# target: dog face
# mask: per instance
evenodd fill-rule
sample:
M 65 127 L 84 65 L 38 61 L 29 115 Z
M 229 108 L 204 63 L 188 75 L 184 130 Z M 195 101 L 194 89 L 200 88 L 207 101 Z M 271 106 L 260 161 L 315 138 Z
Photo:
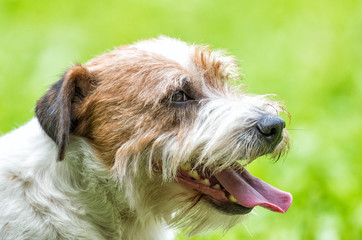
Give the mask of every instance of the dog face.
M 229 57 L 218 51 L 211 51 L 206 47 L 190 45 L 177 40 L 162 37 L 115 49 L 90 61 L 83 66 L 77 65 L 70 68 L 59 82 L 54 85 L 38 103 L 36 111 L 37 116 L 44 130 L 58 144 L 60 161 L 65 157 L 69 134 L 85 138 L 92 147 L 96 156 L 109 170 L 122 187 L 130 206 L 143 215 L 151 214 L 157 218 L 177 227 L 188 228 L 192 234 L 197 232 L 220 227 L 229 228 L 239 220 L 241 215 L 246 214 L 259 205 L 277 212 L 285 212 L 291 204 L 291 195 L 278 190 L 250 175 L 244 168 L 251 161 L 262 155 L 270 154 L 278 158 L 288 147 L 288 135 L 285 129 L 285 122 L 277 115 L 285 111 L 279 103 L 271 100 L 266 96 L 250 95 L 230 87 L 230 82 L 239 80 L 239 70 L 233 57 Z

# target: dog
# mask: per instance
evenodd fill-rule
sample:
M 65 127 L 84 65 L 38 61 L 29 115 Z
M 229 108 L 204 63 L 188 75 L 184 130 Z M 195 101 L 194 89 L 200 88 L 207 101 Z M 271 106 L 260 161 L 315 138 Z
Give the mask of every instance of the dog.
M 267 154 L 277 159 L 289 149 L 289 139 L 284 120 L 278 115 L 286 111 L 280 102 L 274 100 L 268 95 L 251 95 L 234 86 L 240 81 L 241 75 L 235 58 L 220 51 L 213 51 L 208 46 L 192 45 L 179 40 L 163 36 L 114 49 L 89 61 L 83 65 L 77 64 L 70 67 L 36 104 L 35 117 L 24 125 L 0 138 L 0 239 L 162 239 L 174 239 L 176 229 L 190 236 L 216 229 L 229 229 L 237 223 L 257 205 L 283 214 L 293 202 L 291 194 L 277 189 L 250 174 L 245 167 L 258 157 Z

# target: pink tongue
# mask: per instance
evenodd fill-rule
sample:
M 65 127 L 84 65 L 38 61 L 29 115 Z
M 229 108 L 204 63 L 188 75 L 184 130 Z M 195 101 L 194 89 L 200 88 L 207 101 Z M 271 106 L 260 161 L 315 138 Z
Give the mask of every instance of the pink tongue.
M 272 186 L 253 176 L 247 171 L 244 169 L 242 173 L 238 173 L 231 169 L 227 169 L 215 175 L 217 179 L 225 189 L 237 199 L 239 203 L 245 207 L 251 208 L 257 206 L 261 206 L 273 211 L 283 213 L 287 211 L 290 206 L 292 202 L 292 196 L 290 193 L 282 191 Z

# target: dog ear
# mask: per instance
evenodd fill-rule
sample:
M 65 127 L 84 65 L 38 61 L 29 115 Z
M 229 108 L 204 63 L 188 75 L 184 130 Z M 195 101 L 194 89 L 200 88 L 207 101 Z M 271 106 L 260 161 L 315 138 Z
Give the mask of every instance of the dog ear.
M 80 65 L 74 65 L 68 69 L 60 80 L 53 85 L 47 92 L 37 103 L 35 112 L 41 126 L 48 136 L 54 140 L 58 147 L 58 160 L 64 160 L 65 152 L 69 139 L 69 135 L 75 128 L 77 124 L 77 109 L 80 107 L 83 100 L 89 93 L 92 88 L 93 79 L 91 74 L 87 69 Z

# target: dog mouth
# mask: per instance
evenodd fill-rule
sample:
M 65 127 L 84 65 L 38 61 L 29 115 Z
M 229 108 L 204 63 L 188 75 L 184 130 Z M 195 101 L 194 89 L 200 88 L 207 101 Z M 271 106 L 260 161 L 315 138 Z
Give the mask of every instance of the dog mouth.
M 284 213 L 288 210 L 292 202 L 292 196 L 290 193 L 282 191 L 251 175 L 245 168 L 241 167 L 237 169 L 229 168 L 226 169 L 213 175 L 204 172 L 197 169 L 192 169 L 190 164 L 183 164 L 179 170 L 177 177 L 178 182 L 185 187 L 192 190 L 200 193 L 201 197 L 205 196 L 210 203 L 216 208 L 226 213 L 233 214 L 248 214 L 255 206 L 260 206 L 275 212 Z

